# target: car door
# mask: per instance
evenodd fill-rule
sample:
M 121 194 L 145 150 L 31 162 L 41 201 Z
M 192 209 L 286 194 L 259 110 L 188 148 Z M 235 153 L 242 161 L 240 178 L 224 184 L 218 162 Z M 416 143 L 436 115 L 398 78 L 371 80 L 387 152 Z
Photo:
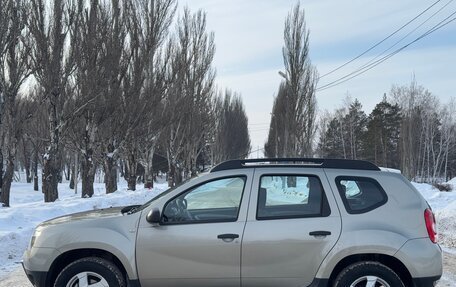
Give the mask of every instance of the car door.
M 338 240 L 341 230 L 341 220 L 339 211 L 323 170 L 311 168 L 283 168 L 279 169 L 265 168 L 257 168 L 255 172 L 247 222 L 242 243 L 242 251 L 241 278 L 243 287 L 252 287 L 256 286 L 269 287 L 277 286 L 286 287 L 309 286 L 313 280 L 321 263 Z
M 199 183 L 171 198 L 164 205 L 162 211 L 162 221 L 160 225 L 155 227 L 142 218 L 138 231 L 137 244 L 137 268 L 141 286 L 146 287 L 171 287 L 180 286 L 217 287 L 240 286 L 240 270 L 241 242 L 245 225 L 253 171 L 245 171 L 238 175 L 212 178 Z

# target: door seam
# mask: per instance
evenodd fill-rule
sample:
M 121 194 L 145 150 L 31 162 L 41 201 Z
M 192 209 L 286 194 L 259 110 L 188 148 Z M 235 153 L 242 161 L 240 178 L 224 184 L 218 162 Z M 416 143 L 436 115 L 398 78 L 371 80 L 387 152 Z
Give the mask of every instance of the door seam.
M 254 167 L 252 174 L 251 181 L 250 190 L 247 202 L 247 207 L 246 216 L 243 229 L 242 234 L 240 245 L 240 278 L 239 276 L 240 282 L 240 287 L 242 287 L 242 264 L 243 260 L 242 256 L 243 246 L 243 241 L 246 227 L 248 220 L 250 208 L 250 203 L 253 190 L 252 190 L 254 182 L 255 177 L 255 173 L 256 169 Z

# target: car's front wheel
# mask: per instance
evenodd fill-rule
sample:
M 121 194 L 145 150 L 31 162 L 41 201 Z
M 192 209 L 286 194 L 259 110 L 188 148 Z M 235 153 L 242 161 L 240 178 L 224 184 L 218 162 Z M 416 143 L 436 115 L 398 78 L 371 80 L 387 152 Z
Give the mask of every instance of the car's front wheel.
M 390 268 L 380 263 L 367 261 L 368 262 L 361 262 L 350 265 L 341 271 L 337 277 L 333 285 L 335 287 L 404 287 L 404 284 L 398 275 Z
M 98 257 L 87 257 L 75 261 L 64 268 L 58 276 L 53 287 L 126 287 L 125 279 L 122 273 L 116 265 L 109 261 Z

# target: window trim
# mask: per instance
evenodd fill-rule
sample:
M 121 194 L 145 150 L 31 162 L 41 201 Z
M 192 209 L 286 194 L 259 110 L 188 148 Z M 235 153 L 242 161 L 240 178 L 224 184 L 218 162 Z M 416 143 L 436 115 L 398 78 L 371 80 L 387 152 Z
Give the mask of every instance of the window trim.
M 388 195 L 378 181 L 373 178 L 369 177 L 355 176 L 336 176 L 335 181 L 338 191 L 346 210 L 350 214 L 362 214 L 367 213 L 376 209 L 384 205 L 388 202 Z M 342 189 L 341 180 L 354 181 L 362 181 L 369 182 L 375 185 L 378 189 L 383 198 L 383 200 L 367 208 L 356 210 L 351 209 L 347 198 Z
M 246 174 L 241 174 L 237 175 L 232 175 L 209 179 L 198 184 L 192 186 L 186 189 L 178 194 L 174 196 L 166 202 L 163 206 L 161 214 L 160 225 L 162 226 L 179 225 L 198 224 L 215 223 L 234 222 L 238 221 L 246 186 L 247 185 L 248 177 Z M 237 209 L 237 214 L 235 219 L 225 219 L 211 220 L 207 220 L 176 222 L 164 222 L 163 219 L 164 212 L 168 204 L 175 199 L 180 196 L 205 184 L 216 181 L 220 180 L 229 179 L 233 178 L 239 178 L 244 180 L 244 183 L 242 191 L 238 211 Z
M 271 173 L 266 173 L 261 175 L 259 179 L 259 183 L 257 193 L 256 212 L 255 217 L 257 221 L 275 220 L 286 219 L 314 218 L 330 217 L 331 213 L 331 209 L 327 198 L 326 193 L 321 180 L 318 175 L 310 174 L 299 174 L 289 173 L 285 174 Z M 261 182 L 262 178 L 267 176 L 272 177 L 276 176 L 277 177 L 285 176 L 308 177 L 308 178 L 313 177 L 317 179 L 319 183 L 322 193 L 322 199 L 320 205 L 320 214 L 300 215 L 294 215 L 272 216 L 267 217 L 259 216 L 259 208 L 260 208 L 258 195 L 261 188 Z

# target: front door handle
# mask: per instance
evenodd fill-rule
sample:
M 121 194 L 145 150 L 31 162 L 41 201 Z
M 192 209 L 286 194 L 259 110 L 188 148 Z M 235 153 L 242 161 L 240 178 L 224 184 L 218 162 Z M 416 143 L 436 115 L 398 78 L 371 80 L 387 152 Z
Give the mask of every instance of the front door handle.
M 233 239 L 239 238 L 239 235 L 237 234 L 221 234 L 217 236 L 218 239 L 227 240 L 225 239 L 230 239 L 235 240 Z
M 327 236 L 331 235 L 331 232 L 329 231 L 313 231 L 309 233 L 310 236 L 321 237 Z

